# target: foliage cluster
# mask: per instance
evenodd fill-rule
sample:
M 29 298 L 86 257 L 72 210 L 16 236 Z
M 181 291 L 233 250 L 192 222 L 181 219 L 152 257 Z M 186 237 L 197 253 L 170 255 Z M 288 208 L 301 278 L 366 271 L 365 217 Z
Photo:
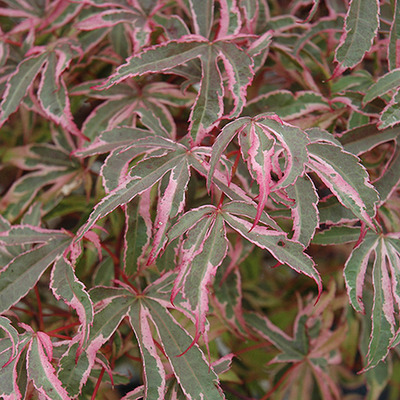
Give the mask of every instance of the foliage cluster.
M 4 0 L 0 2 L 1 179 L 0 190 L 0 395 L 4 400 L 32 399 L 110 398 L 125 387 L 124 399 L 356 399 L 356 389 L 366 390 L 369 399 L 378 399 L 385 388 L 389 398 L 398 399 L 399 356 L 400 256 L 399 192 L 400 172 L 399 128 L 400 116 L 400 3 L 396 0 L 170 0 Z M 126 389 L 128 383 L 137 380 L 137 388 Z

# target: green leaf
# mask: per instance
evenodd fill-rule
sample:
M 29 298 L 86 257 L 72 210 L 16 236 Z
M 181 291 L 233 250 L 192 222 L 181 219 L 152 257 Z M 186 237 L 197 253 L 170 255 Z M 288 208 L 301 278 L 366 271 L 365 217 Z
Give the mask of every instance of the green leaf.
M 379 24 L 379 5 L 377 0 L 352 0 L 349 7 L 345 22 L 345 28 L 341 38 L 339 47 L 336 50 L 335 59 L 339 64 L 339 69 L 344 69 L 351 68 L 358 64 L 363 58 L 366 52 L 370 49 L 377 32 Z
M 352 251 L 351 255 L 346 262 L 344 272 L 344 276 L 347 288 L 347 292 L 349 297 L 350 302 L 356 311 L 360 312 L 364 312 L 364 307 L 362 303 L 362 294 L 364 279 L 370 254 L 372 253 L 377 245 L 378 237 L 374 234 L 368 232 L 363 241 Z
M 162 346 L 183 391 L 188 399 L 194 399 L 215 400 L 225 398 L 217 388 L 219 383 L 218 378 L 211 366 L 209 366 L 204 355 L 196 343 L 191 347 L 193 340 L 190 335 L 178 324 L 165 307 L 163 307 L 157 302 L 146 299 L 143 304 L 148 308 L 160 338 Z M 186 354 L 185 352 L 190 347 Z
M 12 75 L 7 84 L 5 93 L 3 95 L 3 100 L 0 106 L 0 125 L 1 127 L 11 114 L 17 110 L 23 98 L 24 98 L 47 58 L 47 53 L 43 53 L 35 57 L 31 57 L 24 60 L 18 65 L 16 72 Z
M 395 69 L 379 77 L 376 83 L 371 86 L 367 91 L 362 102 L 367 103 L 375 99 L 376 97 L 381 96 L 391 90 L 393 90 L 400 85 L 400 69 Z
M 61 240 L 51 239 L 45 244 L 37 247 L 20 255 L 7 265 L 0 273 L 0 312 L 8 310 L 11 306 L 15 304 L 31 290 L 35 285 L 49 265 L 53 263 L 58 256 L 63 253 L 70 243 L 71 238 Z
M 355 156 L 342 150 L 340 147 L 325 143 L 313 143 L 308 146 L 310 159 L 309 165 L 318 175 L 321 179 L 336 196 L 341 203 L 352 211 L 357 217 L 366 222 L 369 226 L 373 226 L 372 218 L 375 216 L 375 205 L 378 201 L 378 195 L 372 185 L 368 183 L 368 174 L 364 167 L 359 163 L 359 159 Z
M 242 236 L 258 246 L 269 251 L 281 264 L 286 264 L 297 272 L 302 273 L 314 279 L 318 286 L 319 293 L 322 289 L 322 284 L 320 276 L 318 272 L 315 268 L 314 263 L 310 257 L 303 252 L 303 248 L 301 244 L 287 239 L 285 234 L 283 233 L 267 229 L 258 225 L 253 227 L 251 223 L 238 218 L 228 213 L 224 213 L 224 218 L 227 223 Z
M 291 240 L 297 240 L 307 248 L 314 235 L 315 231 L 318 226 L 318 211 L 317 207 L 318 197 L 313 183 L 309 177 L 306 175 L 297 179 L 294 185 L 286 187 L 286 191 L 290 197 L 295 200 L 295 205 L 291 208 L 293 221 L 293 228 L 294 234 Z
M 156 347 L 153 340 L 149 321 L 151 318 L 149 311 L 144 305 L 142 301 L 138 301 L 132 305 L 129 314 L 130 323 L 138 341 L 139 346 L 143 362 L 144 372 L 145 390 L 144 395 L 146 399 L 156 399 L 163 400 L 164 398 L 166 387 L 165 377 L 166 375 L 161 359 L 157 353 Z

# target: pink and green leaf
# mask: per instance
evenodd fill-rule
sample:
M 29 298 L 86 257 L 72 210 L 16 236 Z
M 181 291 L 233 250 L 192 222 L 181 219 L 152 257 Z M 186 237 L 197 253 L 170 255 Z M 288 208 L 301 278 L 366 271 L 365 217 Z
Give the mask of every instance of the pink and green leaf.
M 388 66 L 390 71 L 400 67 L 400 45 L 399 47 L 400 41 L 400 4 L 395 1 L 393 15 L 393 20 L 390 29 L 389 43 L 387 47 L 387 51 L 388 53 L 387 57 L 388 61 Z
M 0 126 L 2 126 L 9 116 L 18 109 L 22 100 L 28 92 L 28 90 L 32 85 L 36 77 L 47 59 L 47 54 L 44 53 L 39 55 L 28 58 L 22 61 L 18 66 L 15 72 L 8 81 L 1 105 L 0 106 Z
M 293 235 L 292 240 L 298 241 L 307 248 L 314 235 L 315 231 L 319 224 L 317 204 L 318 202 L 318 198 L 314 184 L 309 177 L 306 175 L 297 179 L 294 185 L 286 187 L 286 191 L 290 197 L 295 200 L 295 203 L 291 210 L 293 222 Z
M 64 252 L 70 243 L 71 239 L 69 238 L 66 240 L 59 240 L 53 239 L 44 244 L 22 254 L 17 257 L 1 270 L 0 275 L 0 312 L 6 311 L 15 304 L 31 290 L 48 267 L 59 256 Z
M 383 75 L 369 88 L 365 94 L 363 101 L 365 104 L 373 100 L 377 97 L 384 95 L 384 94 L 397 88 L 400 86 L 400 69 L 395 69 Z
M 68 400 L 70 398 L 67 392 L 63 387 L 61 382 L 55 374 L 55 370 L 51 363 L 51 358 L 46 350 L 46 337 L 49 338 L 42 332 L 40 332 L 33 336 L 30 344 L 29 345 L 27 356 L 27 364 L 28 376 L 32 381 L 34 386 L 46 399 L 57 400 Z
M 152 335 L 152 330 L 149 323 L 151 316 L 149 311 L 145 305 L 141 301 L 133 304 L 130 309 L 128 317 L 132 328 L 135 333 L 139 346 L 143 362 L 144 374 L 144 395 L 146 399 L 155 399 L 164 400 L 166 388 L 166 373 L 161 359 L 157 352 L 157 350 Z
M 79 281 L 74 272 L 72 265 L 63 257 L 59 257 L 56 261 L 52 269 L 51 275 L 50 286 L 55 297 L 58 299 L 62 298 L 68 306 L 72 307 L 77 313 L 82 326 L 82 338 L 81 343 L 84 343 L 88 336 L 93 319 L 93 306 L 90 297 L 86 291 L 83 283 Z
M 76 240 L 80 240 L 87 231 L 95 224 L 98 219 L 106 216 L 116 208 L 129 202 L 137 195 L 139 195 L 159 181 L 167 172 L 175 167 L 184 156 L 183 152 L 177 150 L 162 157 L 146 159 L 135 166 L 131 171 L 131 176 L 122 184 L 112 191 L 98 203 L 90 215 L 85 225 L 82 226 L 78 232 Z
M 362 301 L 365 276 L 370 256 L 378 244 L 378 236 L 372 233 L 367 233 L 367 234 L 363 241 L 357 245 L 346 262 L 344 272 L 344 276 L 347 288 L 347 291 L 350 302 L 356 311 L 360 312 L 364 312 L 364 306 Z
M 226 397 L 218 390 L 219 380 L 212 367 L 208 364 L 204 355 L 197 344 L 193 344 L 193 339 L 172 316 L 167 309 L 163 307 L 157 302 L 145 299 L 145 304 L 149 311 L 158 333 L 161 340 L 161 344 L 168 359 L 175 375 L 187 399 L 222 399 Z
M 368 174 L 364 167 L 360 164 L 358 158 L 352 154 L 344 151 L 340 147 L 332 145 L 319 143 L 313 143 L 308 146 L 310 160 L 308 164 L 310 168 L 316 172 L 321 179 L 336 196 L 343 205 L 348 208 L 359 218 L 364 221 L 370 226 L 374 226 L 372 218 L 375 216 L 375 206 L 378 201 L 378 195 L 374 188 L 368 181 Z
M 317 283 L 319 294 L 322 290 L 322 284 L 320 276 L 314 265 L 313 260 L 303 252 L 303 247 L 300 243 L 293 241 L 287 239 L 285 234 L 277 231 L 267 229 L 261 226 L 254 226 L 249 222 L 241 219 L 228 213 L 224 213 L 224 219 L 230 226 L 246 239 L 258 246 L 269 251 L 281 264 L 286 264 L 297 272 L 302 273 L 313 279 Z
M 161 197 L 158 206 L 155 222 L 155 230 L 153 242 L 153 247 L 150 254 L 148 263 L 151 263 L 156 259 L 158 255 L 164 248 L 168 239 L 166 233 L 169 225 L 169 221 L 183 211 L 185 203 L 185 194 L 190 176 L 189 166 L 186 159 L 183 159 L 182 162 L 170 171 L 167 177 L 168 181 Z
M 126 205 L 125 214 L 124 252 L 123 261 L 124 271 L 127 276 L 133 275 L 138 269 L 141 263 L 144 263 L 145 252 L 150 244 L 151 235 L 153 226 L 150 215 L 150 191 L 147 191 L 139 198 L 134 199 Z
M 355 67 L 363 58 L 366 52 L 370 50 L 378 29 L 379 23 L 379 2 L 376 0 L 352 0 L 349 7 L 345 22 L 344 30 L 335 54 L 335 61 L 339 63 L 335 70 L 334 75 L 338 75 L 346 69 Z

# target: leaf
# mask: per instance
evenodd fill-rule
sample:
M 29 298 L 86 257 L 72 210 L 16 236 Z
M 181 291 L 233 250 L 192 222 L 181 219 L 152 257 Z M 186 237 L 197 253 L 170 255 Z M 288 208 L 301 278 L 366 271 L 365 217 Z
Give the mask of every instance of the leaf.
M 137 195 L 142 193 L 156 183 L 184 157 L 183 150 L 177 150 L 162 157 L 147 159 L 141 162 L 134 167 L 131 172 L 131 176 L 122 184 L 112 191 L 98 203 L 90 215 L 85 225 L 80 228 L 77 234 L 76 240 L 80 240 L 87 231 L 95 224 L 98 219 L 107 215 L 116 208 L 129 202 Z
M 185 194 L 190 176 L 189 166 L 187 160 L 183 159 L 181 163 L 180 163 L 169 172 L 168 179 L 168 183 L 164 190 L 159 202 L 157 212 L 155 223 L 155 232 L 153 242 L 153 247 L 150 253 L 148 263 L 154 262 L 158 255 L 164 248 L 168 239 L 166 233 L 169 221 L 183 211 L 183 208 L 185 204 Z
M 70 397 L 74 398 L 74 397 L 78 396 L 82 389 L 84 382 L 86 382 L 90 369 L 88 357 L 86 352 L 80 352 L 79 357 L 78 355 L 79 343 L 73 343 L 63 355 L 60 360 L 58 372 L 57 376 L 68 393 Z
M 355 242 L 360 238 L 360 227 L 337 226 L 333 226 L 328 229 L 326 229 L 316 233 L 312 241 L 313 244 L 324 245 L 338 245 L 346 243 Z
M 63 128 L 82 139 L 87 139 L 80 131 L 73 120 L 73 117 L 70 108 L 70 104 L 65 83 L 62 77 L 57 78 L 57 69 L 59 68 L 55 53 L 56 52 L 50 52 L 46 61 L 46 63 L 42 72 L 42 77 L 38 91 L 38 96 L 41 106 L 48 117 L 56 123 L 61 125 Z
M 318 211 L 317 207 L 318 197 L 313 183 L 309 177 L 306 174 L 305 176 L 297 179 L 294 185 L 286 187 L 286 190 L 289 196 L 295 200 L 295 205 L 291 208 L 293 223 L 293 229 L 294 233 L 292 239 L 299 242 L 304 245 L 305 249 L 308 246 L 314 235 L 315 231 L 318 226 Z
M 363 99 L 363 103 L 367 103 L 375 99 L 376 97 L 381 96 L 389 91 L 393 90 L 400 85 L 400 69 L 395 69 L 379 77 L 379 78 L 367 91 Z
M 383 245 L 383 240 L 380 240 L 374 251 L 376 254 L 373 270 L 374 300 L 372 314 L 372 330 L 367 357 L 368 363 L 364 370 L 373 367 L 385 358 L 388 353 L 390 345 L 394 335 L 394 314 L 392 292 L 391 285 L 385 251 Z M 399 261 L 397 257 L 396 263 Z
M 287 239 L 285 234 L 280 232 L 269 230 L 263 227 L 259 226 L 252 227 L 251 223 L 236 217 L 228 213 L 224 213 L 224 218 L 227 223 L 242 236 L 261 248 L 266 249 L 282 264 L 286 264 L 297 272 L 302 273 L 312 278 L 317 283 L 319 292 L 322 290 L 322 284 L 320 276 L 318 272 L 314 267 L 314 263 L 310 257 L 303 252 L 303 248 L 301 244 Z
M 380 117 L 380 121 L 378 125 L 379 129 L 384 129 L 392 126 L 400 122 L 400 93 L 399 89 L 397 89 L 391 101 L 387 105 L 382 112 Z
M 244 313 L 244 318 L 249 327 L 250 327 L 262 337 L 273 343 L 277 347 L 284 353 L 284 361 L 301 361 L 307 354 L 307 350 L 308 344 L 304 343 L 302 335 L 298 331 L 296 336 L 300 336 L 300 340 L 301 345 L 297 344 L 295 340 L 294 340 L 272 323 L 267 317 L 252 313 Z M 283 361 L 279 356 L 273 360 L 276 362 Z M 300 325 L 304 330 L 304 320 Z
M 395 1 L 394 7 L 394 11 L 393 20 L 390 28 L 390 32 L 388 48 L 388 54 L 387 59 L 388 57 L 389 70 L 391 71 L 399 67 L 400 67 L 399 41 L 400 39 L 399 35 L 400 33 L 400 5 Z
M 390 159 L 387 164 L 383 173 L 374 183 L 374 185 L 380 196 L 380 200 L 382 204 L 388 200 L 391 196 L 398 186 L 400 182 L 400 148 L 397 144 Z
M 400 134 L 400 127 L 387 128 L 382 130 L 377 129 L 376 124 L 369 124 L 346 131 L 339 139 L 345 150 L 356 155 L 362 154 L 367 151 L 381 144 L 398 138 Z
M 68 400 L 70 398 L 67 392 L 62 386 L 61 381 L 56 377 L 54 369 L 50 362 L 51 361 L 51 357 L 48 352 L 46 353 L 45 349 L 47 350 L 49 345 L 52 347 L 49 336 L 42 332 L 38 332 L 32 339 L 28 349 L 27 358 L 27 365 L 28 375 L 36 389 L 46 398 L 50 400 Z
M 208 38 L 210 34 L 213 21 L 214 0 L 204 0 L 203 2 L 199 2 L 195 0 L 183 0 L 191 13 L 193 26 L 195 33 L 204 37 Z
M 362 303 L 362 293 L 365 275 L 370 255 L 374 250 L 378 243 L 378 237 L 371 233 L 367 233 L 367 234 L 363 241 L 356 246 L 346 262 L 344 272 L 344 276 L 347 288 L 347 291 L 350 302 L 356 311 L 364 312 L 364 307 Z
M 150 313 L 161 341 L 162 346 L 183 391 L 188 399 L 202 399 L 216 400 L 224 397 L 217 388 L 219 384 L 218 378 L 212 367 L 208 365 L 204 355 L 201 351 L 197 344 L 191 345 L 193 341 L 189 334 L 176 322 L 167 309 L 156 302 L 148 299 L 143 302 Z M 190 347 L 186 354 L 185 352 Z
M 125 222 L 124 245 L 124 255 L 123 259 L 124 271 L 127 276 L 131 276 L 137 271 L 142 261 L 144 264 L 144 254 L 150 243 L 152 228 L 152 222 L 150 216 L 150 191 L 147 191 L 138 198 L 137 197 L 127 204 L 125 211 Z
M 6 311 L 28 293 L 35 285 L 49 265 L 53 263 L 56 258 L 64 252 L 70 243 L 71 238 L 62 240 L 50 239 L 48 242 L 24 253 L 17 257 L 6 266 L 0 273 L 0 312 Z
M 50 288 L 58 301 L 61 297 L 68 306 L 72 307 L 77 313 L 82 326 L 82 345 L 87 338 L 93 319 L 93 306 L 89 296 L 85 289 L 84 284 L 76 278 L 72 265 L 63 257 L 59 257 L 56 261 L 52 269 L 50 283 Z
M 5 93 L 3 95 L 3 99 L 0 105 L 1 112 L 0 115 L 0 128 L 11 114 L 17 110 L 22 100 L 25 96 L 46 60 L 47 55 L 44 53 L 35 57 L 33 56 L 22 61 L 18 66 L 14 74 L 12 75 L 7 84 Z
M 18 345 L 19 341 L 18 332 L 11 324 L 10 320 L 4 317 L 0 316 L 0 329 L 2 329 L 6 334 L 10 340 L 11 344 L 11 346 L 10 359 L 6 362 L 10 362 L 13 358 L 15 358 L 18 353 Z M 1 364 L 0 367 L 4 369 L 4 364 Z
M 228 88 L 233 97 L 234 105 L 229 115 L 232 118 L 239 115 L 244 105 L 246 89 L 251 82 L 253 76 L 252 61 L 249 56 L 232 43 L 222 41 L 208 42 L 203 38 L 196 36 L 189 36 L 177 41 L 171 41 L 148 49 L 136 56 L 130 57 L 127 63 L 118 68 L 105 84 L 97 88 L 105 89 L 127 78 L 142 75 L 146 73 L 163 72 L 197 58 L 200 58 L 202 66 L 202 78 L 197 98 L 192 108 L 190 118 L 190 125 L 191 137 L 194 144 L 199 144 L 204 137 L 217 123 L 223 112 L 222 94 L 222 74 L 216 62 L 221 59 L 227 72 Z
M 370 49 L 377 32 L 379 24 L 379 4 L 377 0 L 352 0 L 349 7 L 346 17 L 344 31 L 342 34 L 339 45 L 336 50 L 335 57 L 335 61 L 339 63 L 335 70 L 334 75 L 346 69 L 356 66 L 363 58 L 366 52 Z
M 160 357 L 157 352 L 152 336 L 152 333 L 149 321 L 151 317 L 149 310 L 144 306 L 143 302 L 137 302 L 131 306 L 129 314 L 129 320 L 137 338 L 143 362 L 144 372 L 144 380 L 145 384 L 144 397 L 150 399 L 156 399 L 163 400 L 166 389 L 166 381 L 165 383 L 166 374 Z
M 208 287 L 211 283 L 216 273 L 217 269 L 222 262 L 226 255 L 227 247 L 227 239 L 222 216 L 217 214 L 204 235 L 201 240 L 201 244 L 197 250 L 193 252 L 194 258 L 190 259 L 190 267 L 182 280 L 182 294 L 185 300 L 181 305 L 191 311 L 196 321 L 196 335 L 194 341 L 196 342 L 200 334 L 204 333 L 206 320 L 206 314 L 208 310 Z M 180 277 L 178 275 L 177 282 Z M 177 267 L 182 269 L 182 266 Z
M 310 160 L 308 165 L 312 168 L 343 205 L 351 210 L 357 217 L 366 222 L 369 226 L 373 226 L 373 218 L 375 214 L 375 205 L 378 200 L 378 195 L 372 185 L 368 183 L 368 176 L 367 172 L 354 155 L 344 151 L 339 147 L 331 144 L 313 143 L 308 146 Z

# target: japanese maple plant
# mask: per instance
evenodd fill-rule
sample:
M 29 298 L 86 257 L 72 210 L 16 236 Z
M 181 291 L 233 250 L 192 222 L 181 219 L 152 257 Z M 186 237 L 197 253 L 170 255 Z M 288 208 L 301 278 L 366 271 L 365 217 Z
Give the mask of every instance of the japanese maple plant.
M 0 107 L 0 398 L 5 399 L 168 399 L 294 399 L 399 398 L 400 359 L 398 355 L 400 292 L 400 147 L 400 1 L 389 0 L 1 0 L 0 89 L 2 96 Z

